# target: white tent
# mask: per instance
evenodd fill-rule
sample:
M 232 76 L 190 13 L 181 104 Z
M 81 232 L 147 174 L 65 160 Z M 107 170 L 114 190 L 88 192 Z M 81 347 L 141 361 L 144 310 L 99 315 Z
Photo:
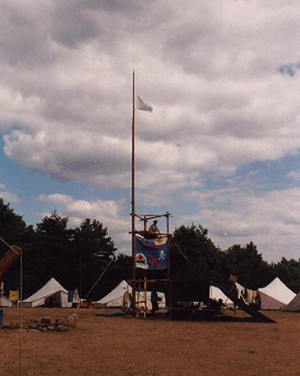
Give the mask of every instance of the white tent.
M 123 301 L 123 296 L 124 292 L 128 291 L 131 292 L 131 288 L 129 284 L 124 280 L 118 284 L 113 290 L 104 297 L 98 301 L 97 301 L 93 303 L 99 304 L 97 303 L 101 304 L 106 307 L 122 307 Z
M 1 297 L 0 298 L 0 307 L 12 307 L 12 303 L 13 302 L 9 301 L 9 299 L 4 296 L 3 296 Z
M 300 291 L 287 305 L 282 308 L 282 310 L 287 311 L 296 312 L 300 312 Z
M 52 277 L 44 286 L 32 295 L 23 301 L 23 305 L 25 306 L 33 307 L 45 305 L 53 306 L 66 307 L 71 307 L 73 304 L 68 302 L 68 291 L 58 282 Z
M 124 292 L 129 291 L 127 292 L 132 293 L 132 289 L 130 285 L 124 280 L 123 280 L 109 293 L 101 299 L 93 303 L 94 306 L 102 306 L 107 308 L 110 307 L 122 307 L 123 303 L 123 298 Z M 158 302 L 159 308 L 164 308 L 166 304 L 165 301 L 165 294 L 161 292 L 157 292 L 160 301 Z M 139 292 L 136 292 L 136 302 L 139 302 L 144 305 L 144 292 L 143 291 Z M 151 299 L 151 292 L 147 290 L 146 294 L 147 302 L 147 308 L 150 309 L 152 308 Z
M 258 288 L 260 300 L 262 310 L 266 309 L 267 310 L 276 310 L 280 309 L 289 303 L 296 295 L 293 291 L 288 288 L 277 276 L 270 284 L 263 288 Z
M 222 299 L 222 302 L 227 305 L 230 306 L 234 306 L 234 304 L 221 290 L 217 287 L 216 286 L 210 285 L 209 294 L 209 298 L 214 300 L 219 301 L 219 299 Z

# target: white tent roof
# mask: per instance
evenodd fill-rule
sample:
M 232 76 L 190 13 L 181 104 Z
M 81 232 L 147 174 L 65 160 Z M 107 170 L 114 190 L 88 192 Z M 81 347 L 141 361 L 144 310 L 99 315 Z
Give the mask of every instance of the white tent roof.
M 217 301 L 220 299 L 222 299 L 223 303 L 227 305 L 233 305 L 234 303 L 221 291 L 218 287 L 210 285 L 209 295 L 210 299 L 216 300 Z
M 111 292 L 101 299 L 92 303 L 96 305 L 100 304 L 106 307 L 122 307 L 123 303 L 123 294 L 128 290 L 132 294 L 132 289 L 130 285 L 123 279 Z M 165 294 L 161 292 L 157 292 L 158 297 L 162 299 L 158 302 L 159 307 L 165 307 Z M 151 300 L 151 291 L 146 291 L 147 306 L 149 309 L 152 307 Z M 140 292 L 140 294 L 136 293 L 136 302 L 138 301 L 142 302 L 144 299 L 144 292 Z
M 263 288 L 259 288 L 258 291 L 260 292 L 261 306 L 262 309 L 272 309 L 272 304 L 276 301 L 282 304 L 282 306 L 287 304 L 297 295 L 293 291 L 288 288 L 277 276 L 270 284 Z
M 300 291 L 284 308 L 283 306 L 283 310 L 285 311 L 300 312 Z
M 122 306 L 123 300 L 123 296 L 124 292 L 128 289 L 129 292 L 131 292 L 131 286 L 124 280 L 123 280 L 108 294 L 104 297 L 95 303 L 98 303 L 106 305 L 108 307 L 118 307 Z
M 3 296 L 1 297 L 0 298 L 0 307 L 12 307 L 12 303 L 13 302 L 9 301 L 9 299 L 4 296 Z
M 44 304 L 46 299 L 51 296 L 60 292 L 61 304 L 62 307 L 67 307 L 71 305 L 69 304 L 68 303 L 68 291 L 57 281 L 53 278 L 51 278 L 44 286 L 32 295 L 23 301 L 23 303 L 31 305 L 32 307 L 37 306 L 43 305 Z

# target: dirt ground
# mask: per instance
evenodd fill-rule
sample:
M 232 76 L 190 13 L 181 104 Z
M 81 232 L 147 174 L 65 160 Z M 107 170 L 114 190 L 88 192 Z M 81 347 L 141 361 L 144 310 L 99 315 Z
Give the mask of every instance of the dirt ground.
M 137 319 L 130 317 L 109 317 L 95 316 L 101 311 L 90 309 L 24 308 L 22 313 L 24 326 L 28 319 L 35 319 L 39 320 L 43 317 L 66 318 L 75 311 L 78 313 L 76 327 L 64 332 L 27 330 L 7 329 L 0 330 L 1 361 L 0 366 L 0 376 L 22 375 L 39 376 L 57 375 L 72 376 L 117 375 L 169 376 L 207 375 L 272 376 L 300 376 L 300 313 L 264 312 L 267 316 L 275 320 L 275 324 L 253 323 L 244 321 L 238 322 L 210 322 L 176 321 L 165 319 Z M 3 308 L 3 324 L 10 322 L 19 322 L 19 313 L 17 308 Z

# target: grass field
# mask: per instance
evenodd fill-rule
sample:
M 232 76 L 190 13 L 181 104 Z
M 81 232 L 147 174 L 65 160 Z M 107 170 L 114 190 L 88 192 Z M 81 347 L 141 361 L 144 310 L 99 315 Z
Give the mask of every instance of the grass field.
M 135 319 L 131 317 L 102 317 L 94 315 L 100 311 L 92 309 L 81 309 L 76 311 L 78 314 L 76 327 L 64 332 L 49 331 L 45 332 L 23 329 L 22 334 L 16 329 L 0 329 L 1 362 L 0 367 L 0 376 L 8 376 L 21 375 L 40 376 L 56 375 L 73 376 L 116 375 L 166 376 L 210 375 L 221 376 L 233 375 L 244 376 L 295 376 L 300 375 L 300 313 L 272 312 L 264 313 L 277 322 L 273 324 L 251 323 L 245 321 L 237 322 L 210 322 L 172 321 L 165 319 Z M 40 308 L 23 308 L 24 327 L 28 319 L 39 320 L 43 317 L 66 318 L 76 310 L 74 309 Z M 3 324 L 13 321 L 18 323 L 19 315 L 17 308 L 5 308 Z

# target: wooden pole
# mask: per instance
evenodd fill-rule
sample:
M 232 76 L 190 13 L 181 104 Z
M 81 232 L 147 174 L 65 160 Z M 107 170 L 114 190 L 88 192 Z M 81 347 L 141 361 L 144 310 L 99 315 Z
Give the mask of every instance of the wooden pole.
M 136 293 L 136 273 L 135 250 L 135 73 L 133 70 L 133 79 L 132 102 L 132 197 L 131 201 L 132 207 L 131 213 L 132 217 L 132 270 L 132 304 L 133 316 L 135 316 L 136 304 L 135 291 Z
M 9 251 L 7 252 L 2 260 L 3 262 L 2 267 L 0 271 L 0 276 L 2 276 L 17 256 L 20 256 L 20 265 L 19 288 L 19 302 L 18 306 L 19 310 L 19 324 L 20 328 L 19 337 L 19 376 L 22 376 L 22 337 L 23 323 L 22 325 L 23 317 L 23 250 L 19 247 L 15 245 L 11 245 L 6 242 L 1 236 L 0 240 L 9 247 Z
M 20 294 L 19 298 L 20 302 L 19 307 L 19 323 L 20 327 L 19 340 L 19 376 L 22 376 L 23 372 L 22 367 L 22 341 L 22 337 L 23 323 L 22 325 L 23 317 L 23 253 L 21 250 L 20 257 L 20 280 L 19 284 Z
M 147 314 L 147 280 L 145 276 L 144 279 L 144 293 L 145 307 L 145 311 Z
M 170 238 L 171 238 L 170 234 L 170 230 L 169 219 L 170 215 L 169 212 L 166 212 L 167 226 L 167 231 L 168 235 L 167 238 L 167 242 L 168 262 L 167 260 L 168 266 L 167 273 L 168 283 L 168 287 L 169 297 L 168 301 L 169 311 L 170 318 L 171 318 L 172 304 L 173 306 L 172 299 L 172 290 L 171 271 L 171 264 L 170 245 Z

